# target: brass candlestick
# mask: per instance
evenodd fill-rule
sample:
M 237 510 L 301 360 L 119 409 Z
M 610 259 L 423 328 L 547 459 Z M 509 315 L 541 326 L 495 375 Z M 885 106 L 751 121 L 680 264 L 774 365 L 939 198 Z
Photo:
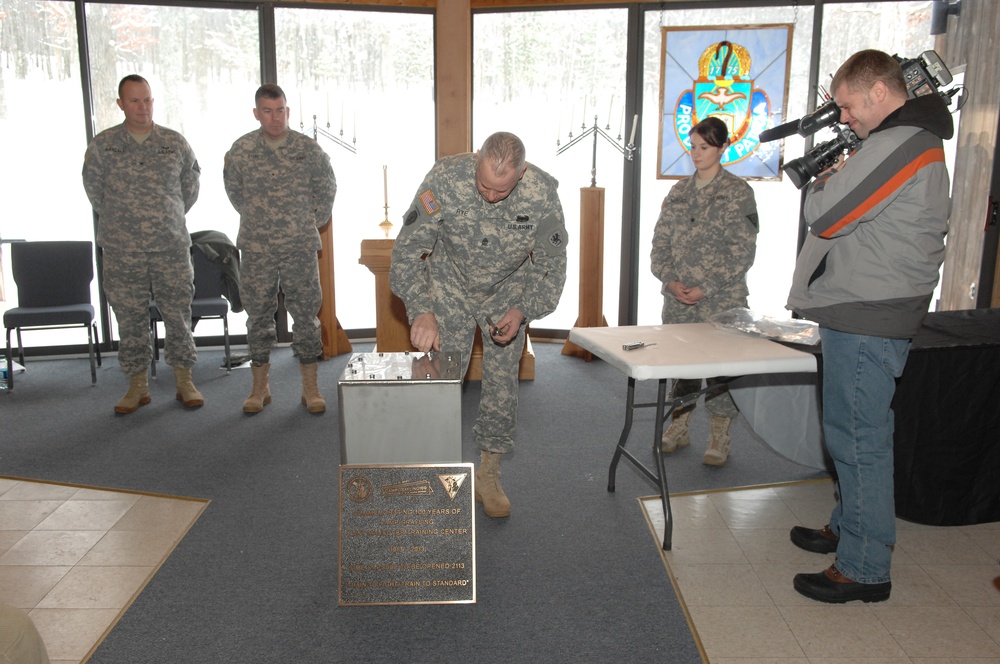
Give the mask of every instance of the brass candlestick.
M 387 240 L 389 238 L 389 234 L 392 228 L 393 228 L 393 224 L 389 221 L 388 216 L 388 206 L 385 206 L 386 213 L 385 214 L 385 219 L 379 223 L 379 226 L 383 231 Z
M 383 231 L 387 240 L 389 237 L 389 233 L 394 225 L 388 220 L 388 208 L 389 210 L 388 202 L 387 179 L 387 166 L 383 165 L 384 202 L 385 218 L 379 225 L 379 226 Z

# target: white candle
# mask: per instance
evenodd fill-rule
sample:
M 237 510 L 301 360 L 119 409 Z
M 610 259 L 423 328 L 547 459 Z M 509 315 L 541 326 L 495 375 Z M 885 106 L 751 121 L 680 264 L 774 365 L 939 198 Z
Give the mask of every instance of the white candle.
M 614 100 L 614 96 L 612 93 L 611 98 L 609 104 L 608 123 L 610 123 L 610 120 L 612 116 L 613 106 Z
M 330 99 L 328 92 L 326 95 L 326 124 L 328 128 L 330 125 Z
M 387 165 L 383 165 L 383 170 L 384 195 L 385 207 L 388 207 L 387 181 Z
M 300 121 L 300 125 L 304 124 L 303 108 L 302 101 L 302 95 L 303 94 L 299 93 L 299 99 Z
M 633 122 L 630 137 L 628 143 L 630 145 L 634 145 L 634 141 L 636 133 L 638 120 L 639 117 L 637 113 L 633 118 Z

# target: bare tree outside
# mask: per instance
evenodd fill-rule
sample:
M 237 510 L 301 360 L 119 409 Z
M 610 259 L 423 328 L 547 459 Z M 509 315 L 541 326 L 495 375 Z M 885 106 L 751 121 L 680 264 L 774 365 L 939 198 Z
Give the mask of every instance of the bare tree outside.
M 394 238 L 426 170 L 433 164 L 435 151 L 433 80 L 433 20 L 430 15 L 336 10 L 276 8 L 275 15 L 277 38 L 278 82 L 285 91 L 291 111 L 290 126 L 315 137 L 330 157 L 338 180 L 338 191 L 333 213 L 337 316 L 343 328 L 375 328 L 375 278 L 367 268 L 359 263 L 362 240 L 385 238 L 379 224 L 387 219 L 393 224 L 389 237 Z M 252 102 L 252 92 L 247 101 L 247 116 Z
M 818 101 L 815 90 L 809 90 L 808 78 L 814 15 L 812 8 L 791 5 L 782 7 L 717 10 L 668 10 L 646 12 L 643 131 L 647 145 L 655 145 L 657 126 L 661 27 L 771 24 L 793 24 L 793 41 L 788 96 L 787 121 L 798 119 L 807 113 L 809 101 Z M 820 49 L 820 84 L 827 87 L 832 73 L 852 53 L 867 48 L 877 48 L 911 57 L 933 47 L 933 39 L 929 34 L 930 0 L 825 4 Z M 750 183 L 755 192 L 760 220 L 755 264 L 748 274 L 749 307 L 757 313 L 783 319 L 792 317 L 785 307 L 797 251 L 801 199 L 800 192 L 786 177 L 779 181 L 755 181 Z M 659 281 L 650 273 L 649 256 L 653 230 L 662 200 L 674 183 L 655 179 L 655 149 L 653 156 L 646 154 L 643 164 L 640 222 L 638 324 L 659 324 L 662 301 Z M 783 140 L 784 162 L 803 156 L 806 150 L 806 139 L 796 135 Z M 816 144 L 833 138 L 831 130 L 823 130 L 813 137 Z
M 79 179 L 88 126 L 98 132 L 123 121 L 115 101 L 119 79 L 136 72 L 151 80 L 157 122 L 182 132 L 193 146 L 202 166 L 202 193 L 188 220 L 190 230 L 216 229 L 235 239 L 239 220 L 225 196 L 221 177 L 223 156 L 235 138 L 254 128 L 253 93 L 261 82 L 259 18 L 255 5 L 234 4 L 229 8 L 94 3 L 85 5 L 94 117 L 85 117 L 74 4 L 59 0 L 0 0 L 0 141 L 6 158 L 0 161 L 5 207 L 0 219 L 0 239 L 94 239 L 93 216 Z M 387 216 L 397 229 L 421 179 L 434 160 L 433 14 L 374 11 L 351 8 L 291 8 L 275 7 L 278 82 L 287 91 L 292 127 L 315 137 L 331 156 L 340 187 L 334 213 L 338 318 L 347 329 L 375 327 L 374 278 L 358 261 L 361 240 L 383 236 L 378 224 Z M 475 13 L 473 20 L 473 144 L 500 128 L 516 132 L 525 140 L 529 159 L 557 177 L 571 235 L 579 231 L 579 188 L 605 187 L 604 312 L 613 323 L 618 308 L 623 153 L 632 122 L 624 113 L 627 8 L 545 11 Z M 659 287 L 648 267 L 648 248 L 659 205 L 673 183 L 654 178 L 662 27 L 788 23 L 794 26 L 787 117 L 801 117 L 815 91 L 807 89 L 814 15 L 811 7 L 787 6 L 747 9 L 673 10 L 668 4 L 645 12 L 640 168 L 639 324 L 659 321 Z M 913 58 L 934 45 L 929 33 L 930 0 L 826 4 L 820 49 L 821 83 L 851 52 L 872 46 Z M 757 263 L 750 274 L 752 309 L 781 317 L 796 250 L 799 194 L 789 182 L 755 182 L 761 217 Z M 574 240 L 566 288 L 559 309 L 539 326 L 568 329 L 577 317 L 579 262 Z M 597 140 L 595 160 L 589 139 L 558 155 L 559 148 L 596 124 L 616 141 Z M 783 143 L 786 161 L 804 153 L 805 141 L 794 136 Z M 14 300 L 7 251 L 0 253 L 8 303 Z
M 605 188 L 603 311 L 610 323 L 617 318 L 620 263 L 621 209 L 624 154 L 619 148 L 627 141 L 632 118 L 624 118 L 627 33 L 627 9 L 609 9 L 479 14 L 474 17 L 473 142 L 476 147 L 492 132 L 503 130 L 518 134 L 525 143 L 528 160 L 557 178 L 570 241 L 566 284 L 557 310 L 533 324 L 541 328 L 567 329 L 573 326 L 579 315 L 579 277 L 580 191 L 596 179 L 596 186 Z M 595 161 L 595 131 L 558 155 L 558 150 L 596 125 L 616 140 L 616 144 L 597 134 Z
M 79 179 L 89 122 L 96 133 L 123 121 L 116 103 L 118 82 L 125 74 L 138 73 L 149 80 L 155 101 L 155 122 L 182 132 L 194 148 L 202 169 L 201 196 L 188 215 L 188 230 L 218 229 L 236 241 L 239 219 L 225 195 L 221 177 L 223 156 L 237 137 L 255 128 L 253 95 L 261 82 L 259 19 L 255 7 L 234 5 L 232 9 L 118 4 L 85 5 L 95 117 L 85 119 L 73 3 L 48 0 L 0 0 L 0 140 L 6 155 L 20 155 L 19 159 L 4 159 L 0 170 L 5 186 L 5 213 L 0 218 L 0 238 L 94 240 L 93 214 Z M 398 226 L 420 178 L 433 159 L 432 17 L 428 14 L 288 9 L 276 9 L 279 78 L 289 97 L 292 127 L 314 136 L 313 115 L 318 126 L 357 146 L 357 154 L 349 153 L 319 134 L 318 139 L 334 161 L 341 189 L 334 209 L 339 316 L 347 328 L 375 327 L 373 276 L 358 263 L 361 238 L 382 236 L 378 224 L 385 218 L 382 165 L 389 164 L 391 221 Z M 8 261 L 4 263 L 8 300 L 16 302 Z M 206 321 L 199 333 L 221 334 L 212 321 Z M 244 315 L 237 314 L 230 321 L 239 332 Z

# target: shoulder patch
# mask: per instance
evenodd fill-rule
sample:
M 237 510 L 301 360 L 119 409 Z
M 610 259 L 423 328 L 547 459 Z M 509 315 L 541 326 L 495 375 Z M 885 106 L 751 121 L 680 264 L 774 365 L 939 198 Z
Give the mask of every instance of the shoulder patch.
M 430 190 L 427 190 L 419 195 L 419 199 L 425 210 L 425 211 L 429 216 L 439 211 L 440 207 Z
M 549 236 L 549 243 L 554 247 L 558 247 L 563 244 L 563 240 L 561 232 L 557 231 Z
M 404 225 L 408 226 L 414 223 L 418 217 L 418 213 L 416 209 L 412 208 L 406 216 L 404 221 Z

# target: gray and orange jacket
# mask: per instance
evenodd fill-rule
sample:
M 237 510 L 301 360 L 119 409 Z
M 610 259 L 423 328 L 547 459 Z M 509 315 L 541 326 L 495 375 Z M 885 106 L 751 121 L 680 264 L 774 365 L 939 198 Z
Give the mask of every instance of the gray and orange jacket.
M 909 338 L 919 329 L 930 303 L 944 255 L 944 244 L 950 208 L 949 179 L 941 141 L 953 136 L 953 123 L 945 102 L 937 94 L 910 99 L 883 121 L 848 159 L 840 171 L 823 174 L 809 185 L 803 213 L 810 230 L 798 256 L 787 308 L 822 326 L 843 332 L 893 338 Z

